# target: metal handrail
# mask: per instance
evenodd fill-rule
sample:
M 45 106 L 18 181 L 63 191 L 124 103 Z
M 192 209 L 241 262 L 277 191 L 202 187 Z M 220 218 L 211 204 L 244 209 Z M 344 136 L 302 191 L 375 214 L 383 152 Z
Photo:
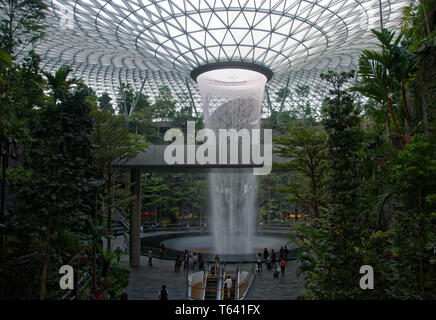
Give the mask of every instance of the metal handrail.
M 238 300 L 242 300 L 246 295 L 251 284 L 255 277 L 255 264 L 252 264 L 251 269 L 248 274 L 244 281 L 240 284 L 238 284 L 238 294 L 239 292 L 239 287 L 240 289 L 243 285 L 245 287 L 246 285 L 243 296 L 241 297 L 238 296 Z M 242 271 L 242 267 L 241 265 L 241 269 Z
M 239 300 L 239 286 L 240 276 L 240 272 L 242 269 L 242 265 L 240 261 L 237 266 L 236 272 L 235 289 L 235 300 Z
M 223 277 L 221 279 L 221 290 L 220 299 L 217 300 L 224 300 L 224 291 L 225 291 L 223 287 L 224 287 L 224 281 L 222 281 L 226 278 L 227 274 L 225 271 L 223 274 Z
M 217 291 L 217 297 L 216 295 L 217 300 L 223 300 L 223 293 L 224 295 L 223 285 L 225 274 L 226 274 L 225 269 L 226 262 L 222 262 L 219 267 L 220 269 L 218 274 Z
M 195 300 L 203 300 L 205 299 L 205 295 L 207 283 L 207 278 L 209 274 L 210 273 L 205 270 L 195 271 L 190 270 L 187 274 L 187 281 L 186 279 L 187 285 L 187 295 L 188 299 Z M 199 272 L 203 272 L 202 285 L 201 289 L 200 298 L 194 298 L 192 295 L 192 289 L 195 285 L 192 282 L 192 275 Z M 195 289 L 199 289 L 197 286 Z
M 72 290 L 62 297 L 62 300 L 77 300 L 78 297 L 82 289 L 87 283 L 91 281 L 91 272 L 89 271 L 85 273 L 85 274 L 79 281 L 75 280 L 74 289 Z M 78 270 L 74 269 L 74 279 L 76 279 L 77 275 L 77 271 Z
M 188 287 L 187 288 L 187 294 L 188 298 L 193 299 L 191 294 L 192 282 L 192 273 L 191 269 L 188 273 L 187 279 L 187 283 Z
M 207 269 L 203 271 L 203 276 L 202 291 L 202 295 L 201 300 L 205 300 L 205 296 L 207 280 L 207 275 L 208 277 L 209 272 L 205 271 L 209 269 Z

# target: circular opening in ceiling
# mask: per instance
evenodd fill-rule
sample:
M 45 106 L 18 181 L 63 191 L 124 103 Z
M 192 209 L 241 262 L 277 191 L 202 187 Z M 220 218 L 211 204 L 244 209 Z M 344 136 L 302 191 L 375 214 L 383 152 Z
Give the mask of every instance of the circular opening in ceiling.
M 219 83 L 223 85 L 233 83 L 248 84 L 259 80 L 260 77 L 266 78 L 267 82 L 271 80 L 273 76 L 273 72 L 269 68 L 259 65 L 250 63 L 238 62 L 219 62 L 217 63 L 207 64 L 194 69 L 191 73 L 192 79 L 197 82 L 198 76 L 207 77 L 211 82 Z
M 200 82 L 206 82 L 210 85 L 215 86 L 219 86 L 223 87 L 230 86 L 235 87 L 233 86 L 242 87 L 249 86 L 260 82 L 266 83 L 266 77 L 261 73 L 254 71 L 245 69 L 231 68 L 226 69 L 220 69 L 208 71 L 201 74 L 196 78 Z

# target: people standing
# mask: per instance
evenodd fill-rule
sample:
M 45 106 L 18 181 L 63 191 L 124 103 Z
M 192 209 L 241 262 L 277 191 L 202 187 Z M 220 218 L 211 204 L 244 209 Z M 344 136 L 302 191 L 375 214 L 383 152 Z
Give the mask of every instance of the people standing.
M 281 260 L 280 264 L 281 272 L 281 276 L 284 276 L 285 275 L 286 259 L 285 261 L 284 256 Z
M 225 280 L 227 291 L 227 298 L 230 299 L 232 286 L 232 280 L 228 274 L 226 281 Z
M 162 289 L 160 291 L 158 296 L 158 300 L 168 300 L 168 290 L 166 289 L 166 285 L 162 285 Z
M 166 250 L 166 248 L 164 244 L 165 243 L 161 243 L 160 248 L 160 259 L 163 259 L 163 255 Z
M 267 263 L 267 258 L 268 260 L 269 253 L 266 247 L 264 250 L 263 257 L 264 255 L 264 262 Z
M 267 269 L 270 270 L 271 270 L 272 267 L 271 258 L 269 255 L 267 258 Z
M 276 255 L 274 251 L 274 249 L 272 249 L 271 254 L 271 260 L 272 266 L 275 270 L 277 268 L 276 263 Z
M 149 260 L 148 263 L 149 266 L 152 266 L 152 256 L 153 252 L 151 248 L 150 248 L 148 252 L 148 256 Z
M 189 269 L 189 253 L 187 249 L 185 249 L 184 265 L 184 269 L 186 270 Z
M 194 253 L 193 259 L 193 263 L 192 270 L 195 270 L 196 266 L 197 267 L 199 259 L 198 255 Z
M 199 259 L 198 257 L 199 263 L 199 270 L 203 270 L 204 268 L 204 260 L 203 260 L 201 252 L 199 254 Z
M 178 253 L 176 256 L 175 264 L 174 268 L 176 272 L 179 272 L 180 271 L 181 261 L 180 256 Z
M 215 272 L 218 273 L 219 271 L 220 264 L 220 260 L 218 255 L 216 255 L 214 259 L 215 268 Z
M 286 261 L 288 258 L 289 251 L 286 245 L 284 248 L 284 253 Z
M 281 260 L 284 256 L 284 249 L 282 245 L 279 251 L 279 259 Z
M 263 271 L 262 264 L 262 257 L 261 253 L 258 253 L 257 256 L 257 264 L 258 270 L 257 270 L 258 272 Z
M 195 264 L 194 263 L 193 255 L 192 251 L 188 250 L 189 258 L 188 270 L 190 270 L 191 265 Z

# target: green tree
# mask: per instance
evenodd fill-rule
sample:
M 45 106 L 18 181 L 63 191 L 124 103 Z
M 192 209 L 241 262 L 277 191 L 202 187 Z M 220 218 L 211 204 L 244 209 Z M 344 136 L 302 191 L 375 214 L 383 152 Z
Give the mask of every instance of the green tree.
M 207 181 L 204 176 L 191 177 L 193 181 L 185 181 L 185 185 L 182 190 L 184 191 L 183 198 L 183 203 L 182 207 L 189 207 L 192 211 L 197 213 L 200 218 L 200 226 L 204 222 L 205 206 L 207 199 L 208 194 L 208 190 Z
M 381 51 L 371 50 L 363 50 L 359 60 L 359 68 L 358 72 L 360 79 L 359 85 L 351 89 L 361 93 L 365 96 L 377 101 L 383 107 L 387 106 L 393 123 L 397 132 L 398 138 L 404 145 L 404 139 L 403 134 L 399 126 L 395 109 L 392 101 L 395 90 L 395 82 L 392 74 L 390 74 L 388 68 L 391 62 L 392 58 L 383 47 Z M 393 35 L 386 29 L 383 30 L 383 35 L 392 41 Z M 389 120 L 386 119 L 388 129 L 389 131 L 390 125 Z M 377 31 L 373 30 L 374 34 Z
M 410 135 L 414 133 L 414 126 L 411 118 L 407 96 L 407 89 L 406 84 L 409 80 L 415 71 L 417 61 L 408 48 L 399 45 L 403 38 L 402 32 L 394 41 L 395 33 L 384 28 L 382 32 L 371 30 L 380 42 L 381 51 L 371 50 L 364 50 L 359 61 L 359 74 L 361 78 L 360 84 L 352 90 L 361 92 L 364 95 L 373 99 L 384 105 L 386 102 L 389 109 L 390 114 L 400 139 L 405 142 L 404 137 L 397 121 L 393 103 L 397 94 L 401 97 L 401 103 L 403 107 L 403 114 L 406 119 Z
M 403 11 L 403 31 L 405 35 L 405 42 L 411 51 L 417 58 L 417 64 L 418 70 L 416 79 L 418 90 L 417 94 L 419 102 L 416 107 L 417 111 L 422 113 L 422 120 L 426 136 L 429 137 L 431 132 L 434 134 L 436 127 L 436 113 L 434 107 L 436 104 L 436 20 L 436 2 L 432 0 L 411 1 L 409 6 L 406 6 Z
M 104 213 L 107 211 L 107 224 L 108 232 L 111 233 L 111 223 L 114 210 L 117 205 L 120 205 L 120 201 L 116 201 L 118 187 L 115 182 L 115 170 L 112 165 L 116 160 L 120 161 L 126 158 L 136 156 L 139 152 L 144 150 L 147 146 L 144 138 L 139 136 L 134 136 L 129 133 L 125 119 L 123 115 L 114 115 L 106 110 L 99 110 L 95 107 L 92 111 L 92 115 L 94 119 L 94 129 L 92 133 L 91 138 L 96 148 L 95 153 L 97 176 L 104 181 L 105 188 L 102 194 L 103 199 L 101 212 Z M 128 196 L 123 202 L 128 202 L 131 200 Z M 110 239 L 107 246 L 110 247 Z
M 285 100 L 289 98 L 292 98 L 292 93 L 290 89 L 288 88 L 281 88 L 275 93 L 276 97 L 276 102 L 283 102 L 281 101 Z
M 311 90 L 309 85 L 298 85 L 295 89 L 296 97 L 296 102 L 293 107 L 295 111 L 295 118 L 302 120 L 306 122 L 314 124 L 318 115 L 315 109 L 311 107 L 310 100 L 310 94 Z
M 163 86 L 159 88 L 159 92 L 156 98 L 155 103 L 153 107 L 154 111 L 154 117 L 156 118 L 163 119 L 167 119 L 173 116 L 176 109 L 176 104 L 173 98 L 170 88 L 167 86 Z
M 43 38 L 45 29 L 44 20 L 46 16 L 46 9 L 49 7 L 41 0 L 0 0 L 0 7 L 2 19 L 0 25 L 0 47 L 13 57 L 15 57 L 19 55 L 23 49 L 30 45 L 33 45 Z
M 361 147 L 362 136 L 359 125 L 360 119 L 350 93 L 343 89 L 344 85 L 354 76 L 354 71 L 337 73 L 331 71 L 326 74 L 321 75 L 333 88 L 325 99 L 322 110 L 323 116 L 323 125 L 328 136 L 328 195 L 326 208 L 320 214 L 320 218 L 315 220 L 313 224 L 300 226 L 295 236 L 301 248 L 300 258 L 309 262 L 300 270 L 307 271 L 306 297 L 310 299 L 346 299 L 362 297 L 362 291 L 359 286 L 359 268 L 366 263 L 364 239 L 368 239 L 371 233 L 367 225 L 366 213 L 363 207 L 361 192 L 361 176 L 357 152 Z
M 63 96 L 67 95 L 69 91 L 73 86 L 81 84 L 80 80 L 74 77 L 70 77 L 70 73 L 73 71 L 71 67 L 67 65 L 63 65 L 57 70 L 54 75 L 47 72 L 43 72 L 48 81 L 48 85 L 52 91 L 52 95 L 55 101 L 62 100 Z
M 316 218 L 319 217 L 319 208 L 323 201 L 325 179 L 327 164 L 327 143 L 326 135 L 322 128 L 314 126 L 309 126 L 301 123 L 288 128 L 289 135 L 274 139 L 274 142 L 277 147 L 275 151 L 282 156 L 290 160 L 285 164 L 277 164 L 278 167 L 285 171 L 290 173 L 297 182 L 288 184 L 285 189 L 293 195 L 295 200 L 301 206 L 310 207 L 311 216 Z
M 267 225 L 270 225 L 272 220 L 275 218 L 281 218 L 280 216 L 281 212 L 280 207 L 280 194 L 277 189 L 279 178 L 277 174 L 272 173 L 268 175 L 264 176 L 260 179 L 258 188 L 259 190 L 259 204 L 261 209 L 260 213 Z M 280 214 L 277 216 L 275 215 Z
M 127 84 L 121 83 L 120 87 L 118 91 L 116 102 L 117 102 L 116 111 L 120 114 L 125 115 L 123 116 L 127 119 L 129 117 L 130 111 L 134 103 L 135 99 L 135 94 L 133 89 L 130 84 Z
M 396 214 L 391 232 L 392 236 L 390 252 L 393 260 L 389 275 L 392 285 L 388 294 L 397 299 L 434 299 L 436 295 L 436 184 L 436 150 L 434 142 L 427 140 L 421 135 L 415 135 L 406 147 L 395 156 L 393 169 L 394 185 L 394 192 L 397 202 Z
M 13 137 L 22 142 L 28 138 L 28 122 L 36 110 L 44 105 L 46 100 L 44 93 L 46 86 L 45 82 L 41 74 L 40 65 L 40 57 L 32 51 L 22 60 L 21 64 L 11 63 L 1 76 L 4 80 L 4 90 L 0 94 L 0 99 L 1 103 L 0 108 L 0 120 L 3 124 L 0 128 L 0 138 L 2 141 L 7 137 Z
M 30 125 L 32 140 L 27 149 L 29 167 L 32 171 L 32 177 L 19 190 L 17 194 L 15 213 L 10 219 L 19 219 L 15 223 L 28 225 L 29 231 L 33 235 L 37 234 L 39 246 L 42 258 L 39 299 L 45 299 L 47 290 L 47 280 L 50 270 L 57 273 L 58 269 L 50 265 L 51 260 L 55 265 L 55 236 L 57 230 L 69 229 L 75 232 L 85 232 L 89 218 L 93 213 L 96 194 L 100 184 L 95 178 L 95 165 L 93 155 L 94 149 L 90 138 L 93 127 L 93 123 L 90 114 L 90 108 L 86 101 L 90 91 L 86 88 L 81 88 L 67 93 L 58 104 L 50 103 L 33 118 Z
M 137 110 L 128 118 L 128 122 L 135 127 L 133 131 L 136 135 L 147 132 L 147 128 L 151 127 L 152 125 L 152 109 L 150 108 L 140 108 L 142 109 Z
M 395 33 L 384 29 L 383 32 L 379 32 L 372 30 L 380 42 L 383 49 L 383 51 L 388 58 L 386 67 L 389 72 L 396 81 L 396 84 L 400 87 L 402 99 L 404 114 L 409 127 L 410 133 L 413 133 L 413 126 L 407 101 L 406 90 L 406 81 L 410 79 L 410 74 L 415 71 L 416 60 L 407 47 L 401 46 L 399 45 L 403 37 L 402 32 L 393 43 Z
M 162 178 L 157 176 L 153 175 L 143 175 L 143 182 L 144 187 L 143 196 L 143 208 L 153 208 L 155 215 L 155 222 L 157 223 L 162 211 L 162 205 L 165 204 L 168 199 L 167 193 L 168 187 Z
M 111 102 L 112 100 L 112 99 L 107 92 L 104 92 L 98 99 L 99 106 L 100 110 L 104 111 L 108 111 L 109 113 L 114 114 L 115 112 L 115 111 Z

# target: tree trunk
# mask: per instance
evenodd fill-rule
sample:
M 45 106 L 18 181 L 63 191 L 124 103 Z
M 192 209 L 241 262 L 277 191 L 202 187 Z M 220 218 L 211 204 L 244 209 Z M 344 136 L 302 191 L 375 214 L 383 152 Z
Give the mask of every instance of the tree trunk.
M 402 81 L 401 84 L 401 89 L 403 102 L 403 106 L 406 117 L 407 122 L 410 130 L 410 135 L 412 135 L 413 131 L 413 127 L 410 116 L 407 100 L 405 86 L 404 81 Z
M 395 113 L 393 109 L 392 102 L 391 98 L 389 96 L 388 99 L 388 105 L 391 115 L 392 119 L 396 129 L 399 136 L 399 138 L 403 143 L 404 146 L 404 138 L 398 126 L 398 122 L 397 124 Z
M 200 206 L 200 231 L 201 231 L 203 227 L 202 214 L 202 203 Z
M 436 115 L 434 109 L 435 104 L 436 106 L 436 56 L 434 48 L 427 48 L 421 55 L 419 59 L 419 75 L 418 77 L 422 101 L 423 119 L 425 133 L 426 137 L 428 137 L 432 128 L 435 124 Z
M 390 143 L 391 141 L 391 145 L 393 145 L 394 144 L 391 130 L 390 122 L 388 114 L 386 114 L 386 127 L 388 132 L 389 138 Z
M 97 253 L 97 246 L 96 239 L 93 239 L 92 258 L 92 285 L 91 283 L 92 289 L 92 294 L 96 294 L 97 280 L 97 263 L 96 259 Z M 94 216 L 93 218 L 95 227 L 97 224 L 97 212 L 98 198 L 96 195 L 95 201 Z
M 430 25 L 429 25 L 427 13 L 425 7 L 424 0 L 422 0 L 421 3 L 421 4 L 423 11 L 424 18 L 426 25 L 428 35 L 430 35 L 431 32 Z
M 425 298 L 425 276 L 423 268 L 424 260 L 424 255 L 423 248 L 424 238 L 422 226 L 419 223 L 420 219 L 421 221 L 422 213 L 422 192 L 420 188 L 418 195 L 419 215 L 418 220 L 419 230 L 419 277 L 420 285 L 421 299 L 424 300 Z
M 317 187 L 316 182 L 315 171 L 313 167 L 311 167 L 310 170 L 311 174 L 312 186 L 312 198 L 313 196 L 312 203 L 312 207 L 314 212 L 314 216 L 316 219 L 319 215 L 318 205 L 317 192 Z M 313 161 L 311 158 L 311 163 L 313 163 Z
M 97 251 L 96 240 L 93 240 L 93 244 L 92 263 L 92 293 L 94 294 L 96 293 L 97 283 L 97 260 L 96 262 Z
M 108 208 L 108 234 L 111 235 L 111 223 L 112 215 L 114 208 L 114 196 L 112 193 L 112 175 L 111 170 L 110 168 L 111 164 L 109 164 L 108 173 L 108 177 L 107 190 L 110 195 L 111 193 L 111 203 L 109 207 Z M 111 249 L 111 241 L 110 237 L 107 241 L 107 245 L 110 252 Z
M 46 282 L 48 269 L 49 257 L 50 242 L 52 223 L 52 217 L 49 217 L 48 222 L 48 224 L 46 232 L 46 236 L 44 246 L 44 252 L 43 259 L 42 272 L 40 288 L 40 300 L 44 300 L 46 292 Z

